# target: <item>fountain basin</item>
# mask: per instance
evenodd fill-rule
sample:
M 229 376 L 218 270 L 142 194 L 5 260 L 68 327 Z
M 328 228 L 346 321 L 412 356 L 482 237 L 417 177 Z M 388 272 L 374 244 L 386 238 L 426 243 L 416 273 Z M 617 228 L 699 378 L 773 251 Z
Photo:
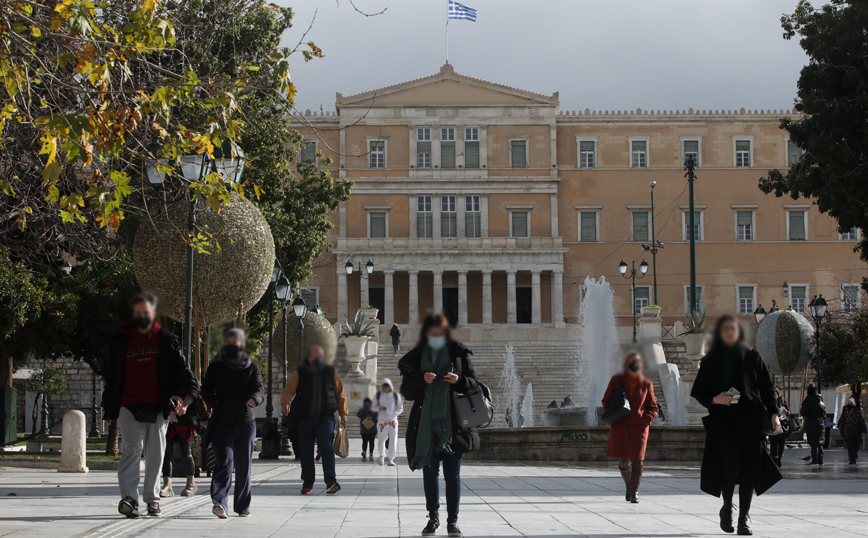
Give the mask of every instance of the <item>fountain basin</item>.
M 593 426 L 599 424 L 599 418 L 602 412 L 602 407 L 593 408 L 575 407 L 566 407 L 568 408 L 546 409 L 542 414 L 543 422 L 546 427 L 564 427 L 587 426 Z

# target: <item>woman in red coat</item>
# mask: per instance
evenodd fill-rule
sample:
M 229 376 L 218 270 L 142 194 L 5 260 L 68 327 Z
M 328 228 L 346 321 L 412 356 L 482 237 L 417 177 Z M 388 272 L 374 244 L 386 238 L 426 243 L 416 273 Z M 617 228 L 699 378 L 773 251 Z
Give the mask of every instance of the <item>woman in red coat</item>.
M 611 426 L 606 456 L 618 459 L 620 472 L 626 486 L 626 500 L 633 503 L 638 503 L 638 489 L 642 477 L 649 427 L 658 415 L 658 408 L 652 383 L 642 375 L 642 357 L 637 351 L 631 351 L 625 358 L 623 372 L 612 377 L 602 401 L 603 409 L 607 407 L 614 391 L 622 384 L 627 394 L 631 410 L 628 417 Z

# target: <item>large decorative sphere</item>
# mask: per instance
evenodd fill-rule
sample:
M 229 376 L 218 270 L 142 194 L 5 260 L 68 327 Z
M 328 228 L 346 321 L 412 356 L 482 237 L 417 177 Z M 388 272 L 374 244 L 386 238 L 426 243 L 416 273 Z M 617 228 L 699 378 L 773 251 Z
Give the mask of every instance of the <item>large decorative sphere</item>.
M 196 221 L 198 232 L 212 236 L 210 253 L 195 253 L 194 258 L 194 282 L 193 293 L 197 305 L 200 325 L 208 326 L 236 318 L 240 311 L 246 312 L 256 304 L 268 288 L 275 259 L 274 241 L 269 226 L 255 205 L 233 193 L 230 203 L 217 213 L 209 209 L 196 211 Z M 144 219 L 137 230 L 133 248 L 133 255 L 137 279 L 142 288 L 158 296 L 162 313 L 176 320 L 183 321 L 185 312 L 187 249 L 184 236 L 190 206 L 183 202 L 170 205 L 166 211 L 153 211 L 151 219 Z
M 810 361 L 814 329 L 809 321 L 799 313 L 789 310 L 774 312 L 766 316 L 759 325 L 756 332 L 756 348 L 773 374 L 788 376 L 801 373 L 808 365 Z
M 338 341 L 337 335 L 333 327 L 326 318 L 309 310 L 304 319 L 304 329 L 302 346 L 305 351 L 311 346 L 316 345 L 320 346 L 324 352 L 324 359 L 327 364 L 333 364 L 337 353 Z M 299 335 L 300 329 L 297 317 L 290 307 L 286 320 L 287 346 L 287 371 L 291 373 L 300 366 L 303 355 L 299 343 Z M 275 320 L 274 335 L 272 343 L 275 363 L 282 365 L 284 344 L 283 321 L 282 315 Z

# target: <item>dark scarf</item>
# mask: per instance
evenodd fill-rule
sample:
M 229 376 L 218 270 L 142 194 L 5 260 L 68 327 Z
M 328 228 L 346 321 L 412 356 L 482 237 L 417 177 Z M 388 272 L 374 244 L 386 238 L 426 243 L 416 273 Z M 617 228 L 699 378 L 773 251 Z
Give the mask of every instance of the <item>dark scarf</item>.
M 232 371 L 238 372 L 247 368 L 251 365 L 252 361 L 250 357 L 245 352 L 241 351 L 237 356 L 233 357 L 230 356 L 224 352 L 220 352 L 219 360 L 224 364 Z
M 410 465 L 412 470 L 420 469 L 428 465 L 430 457 L 434 450 L 447 454 L 451 454 L 452 431 L 450 409 L 450 385 L 441 379 L 451 371 L 451 361 L 448 346 L 433 353 L 429 346 L 425 345 L 423 349 L 421 361 L 421 373 L 433 372 L 439 377 L 425 386 L 424 403 L 421 410 L 419 426 L 417 434 L 415 456 Z

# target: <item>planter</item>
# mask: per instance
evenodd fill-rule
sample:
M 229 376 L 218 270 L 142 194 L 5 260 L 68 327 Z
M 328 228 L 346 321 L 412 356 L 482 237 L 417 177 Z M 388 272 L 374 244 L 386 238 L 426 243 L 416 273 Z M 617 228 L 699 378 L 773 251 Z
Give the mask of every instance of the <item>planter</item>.
M 369 308 L 367 309 L 361 309 L 362 313 L 363 312 L 366 319 L 371 320 L 376 319 L 379 311 L 377 308 Z
M 705 355 L 706 335 L 701 333 L 689 333 L 683 335 L 682 338 L 685 343 L 686 353 L 689 356 L 700 356 Z
M 345 336 L 343 339 L 346 351 L 346 358 L 351 363 L 351 367 L 347 375 L 348 378 L 357 378 L 364 377 L 364 373 L 360 369 L 360 363 L 365 360 L 364 352 L 365 346 L 369 338 L 365 336 Z
M 651 318 L 655 318 L 660 317 L 661 307 L 657 306 L 643 306 L 642 309 L 642 317 Z

